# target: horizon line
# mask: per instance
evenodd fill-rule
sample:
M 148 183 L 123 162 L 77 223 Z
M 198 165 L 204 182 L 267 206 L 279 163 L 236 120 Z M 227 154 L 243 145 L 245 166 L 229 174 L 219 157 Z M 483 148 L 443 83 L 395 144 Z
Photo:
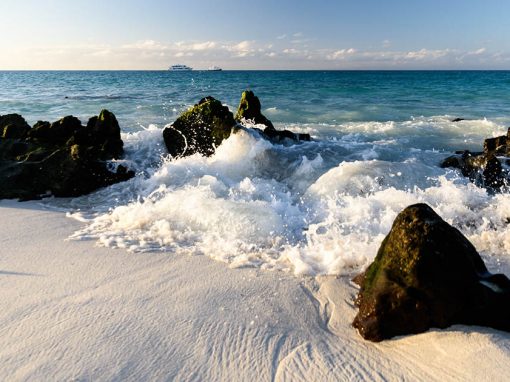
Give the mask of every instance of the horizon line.
M 510 68 L 506 69 L 460 69 L 452 68 L 444 69 L 440 68 L 428 69 L 413 69 L 407 68 L 393 69 L 389 69 L 384 69 L 223 69 L 220 71 L 213 71 L 206 69 L 194 69 L 187 71 L 172 71 L 168 69 L 0 69 L 0 72 L 60 72 L 64 71 L 73 72 L 148 72 L 166 72 L 179 73 L 202 72 L 232 72 L 255 71 L 312 71 L 319 72 L 323 71 L 334 72 L 359 72 L 382 71 L 388 72 L 407 71 L 427 71 L 431 72 L 436 71 L 503 71 L 510 71 Z

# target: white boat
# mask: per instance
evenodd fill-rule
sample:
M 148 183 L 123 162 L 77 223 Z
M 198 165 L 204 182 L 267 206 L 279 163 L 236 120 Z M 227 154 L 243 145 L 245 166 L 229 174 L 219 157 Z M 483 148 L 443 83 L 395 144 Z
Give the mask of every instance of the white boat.
M 178 64 L 177 65 L 173 65 L 167 70 L 172 71 L 189 71 L 193 70 L 192 68 L 186 65 Z
M 208 68 L 208 71 L 222 71 L 222 68 L 221 68 L 217 66 L 212 66 Z

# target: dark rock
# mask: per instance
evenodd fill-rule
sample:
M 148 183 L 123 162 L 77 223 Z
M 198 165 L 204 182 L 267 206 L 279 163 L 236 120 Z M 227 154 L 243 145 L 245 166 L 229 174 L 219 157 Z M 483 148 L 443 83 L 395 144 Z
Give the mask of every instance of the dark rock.
M 68 116 L 53 123 L 38 121 L 33 128 L 28 130 L 23 139 L 0 139 L 0 198 L 34 199 L 49 194 L 56 196 L 79 196 L 111 184 L 126 180 L 135 174 L 120 165 L 115 173 L 110 171 L 105 160 L 120 157 L 123 153 L 120 129 L 114 115 L 104 109 L 98 117 L 93 117 L 85 128 L 76 117 Z
M 164 129 L 163 136 L 165 143 L 170 154 L 174 157 L 191 155 L 198 153 L 207 156 L 212 155 L 221 142 L 229 137 L 231 133 L 237 130 L 235 121 L 233 115 L 228 108 L 212 97 L 206 97 L 180 116 L 171 126 Z
M 417 204 L 408 207 L 397 216 L 390 232 L 383 241 L 374 261 L 358 280 L 361 286 L 356 303 L 359 307 L 359 311 L 353 322 L 354 326 L 364 338 L 373 341 L 378 341 L 400 335 L 424 332 L 432 327 L 443 328 L 456 324 L 488 326 L 500 330 L 510 331 L 510 280 L 502 274 L 493 275 L 489 273 L 483 261 L 471 243 L 456 229 L 444 221 L 426 204 Z
M 164 129 L 163 134 L 164 140 L 170 155 L 175 158 L 175 157 L 184 156 L 186 149 L 186 140 L 185 135 L 171 126 Z M 189 154 L 191 156 L 191 150 Z
M 489 138 L 484 141 L 484 152 L 488 155 L 510 156 L 510 129 L 509 127 L 506 135 L 490 138 Z
M 107 110 L 102 110 L 99 115 L 90 118 L 85 129 L 79 131 L 68 144 L 76 144 L 97 147 L 97 156 L 103 160 L 110 159 L 117 159 L 121 157 L 123 153 L 123 144 L 120 133 L 120 127 L 116 118 L 115 115 Z
M 310 141 L 311 139 L 309 134 L 297 134 L 292 132 L 288 130 L 279 130 L 266 128 L 263 132 L 263 137 L 268 139 L 274 143 L 282 143 L 287 139 L 295 142 L 300 141 Z
M 459 122 L 465 120 L 464 118 L 454 118 L 456 119 L 452 119 L 451 122 Z
M 491 153 L 472 153 L 468 151 L 462 151 L 461 154 L 452 155 L 444 159 L 439 165 L 443 168 L 456 168 L 461 170 L 462 174 L 481 187 L 485 187 L 491 191 L 499 191 L 505 184 L 506 174 L 503 170 L 501 163 L 497 157 Z
M 310 134 L 306 133 L 301 133 L 297 134 L 298 136 L 298 140 L 301 141 L 311 141 L 311 137 Z
M 485 187 L 492 190 L 500 190 L 505 184 L 506 177 L 503 173 L 502 165 L 498 158 L 497 159 L 494 155 L 490 155 L 485 157 L 482 174 Z
M 288 130 L 280 130 L 270 129 L 272 130 L 265 128 L 264 133 L 270 140 L 279 142 L 285 139 L 289 139 L 294 141 L 298 141 L 298 136 L 294 133 Z
M 485 139 L 484 144 L 484 153 L 486 154 L 501 155 L 505 155 L 507 151 L 507 136 L 500 136 L 498 137 Z
M 457 150 L 456 149 L 455 154 L 458 154 L 463 155 L 468 154 L 472 156 L 477 156 L 482 155 L 485 153 L 482 151 L 472 152 L 468 150 Z
M 287 130 L 276 130 L 272 122 L 261 113 L 261 104 L 257 96 L 256 97 L 252 91 L 244 91 L 242 94 L 239 106 L 235 118 L 237 122 L 241 123 L 245 120 L 249 120 L 256 124 L 261 124 L 267 126 L 263 131 L 264 135 L 263 136 L 275 143 L 281 143 L 288 139 L 294 141 L 310 141 L 311 139 L 309 134 L 297 134 Z
M 240 102 L 235 118 L 237 122 L 241 123 L 243 119 L 251 121 L 256 124 L 262 124 L 267 127 L 263 130 L 268 135 L 268 131 L 275 130 L 275 129 L 271 121 L 266 118 L 261 112 L 261 104 L 257 96 L 255 96 L 253 92 L 248 90 L 243 92 L 241 98 Z
M 249 128 L 259 132 L 260 136 L 275 143 L 282 143 L 287 140 L 296 141 L 310 141 L 310 134 L 296 134 L 287 130 L 276 130 L 271 122 L 260 113 L 261 108 L 259 99 L 250 91 L 244 91 L 235 120 L 231 111 L 217 100 L 210 96 L 204 98 L 183 114 L 173 123 L 163 130 L 163 137 L 168 151 L 172 157 L 188 156 L 197 153 L 207 156 L 212 155 L 218 146 L 233 133 L 237 132 L 241 128 L 246 128 L 236 122 L 241 122 L 248 119 L 257 124 L 262 124 L 266 126 L 264 130 L 256 128 Z
M 46 142 L 52 144 L 63 144 L 80 130 L 84 129 L 79 119 L 73 116 L 67 116 L 53 123 L 42 121 L 38 121 L 28 133 L 28 137 L 30 140 Z
M 0 138 L 11 139 L 19 139 L 24 137 L 30 129 L 30 127 L 23 117 L 18 114 L 10 114 L 6 115 L 0 116 Z
M 462 169 L 464 165 L 463 154 L 465 152 L 460 152 L 448 157 L 441 161 L 440 166 L 442 168 L 453 168 Z
M 510 127 L 506 135 L 485 139 L 483 146 L 483 152 L 456 151 L 454 155 L 443 160 L 440 165 L 444 168 L 449 167 L 457 168 L 461 170 L 463 175 L 469 177 L 469 179 L 479 186 L 486 187 L 489 192 L 497 192 L 508 189 L 507 187 L 509 174 L 508 170 L 503 168 L 500 160 L 501 156 L 510 157 Z M 508 165 L 508 159 L 503 162 Z

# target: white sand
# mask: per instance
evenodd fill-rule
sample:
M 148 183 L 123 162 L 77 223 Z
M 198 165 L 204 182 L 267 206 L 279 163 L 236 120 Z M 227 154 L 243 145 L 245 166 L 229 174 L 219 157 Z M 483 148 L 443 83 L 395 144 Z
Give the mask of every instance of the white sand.
M 80 223 L 65 217 L 63 213 L 44 211 L 35 203 L 21 203 L 2 201 L 0 208 L 0 380 L 54 381 L 59 380 L 164 380 L 243 381 L 298 380 L 304 381 L 399 380 L 423 381 L 438 380 L 505 381 L 510 374 L 510 334 L 486 328 L 458 326 L 376 344 L 364 341 L 350 325 L 356 312 L 351 302 L 357 290 L 346 278 L 298 278 L 288 274 L 250 269 L 232 269 L 205 256 L 192 257 L 166 253 L 133 254 L 124 251 L 97 247 L 90 241 L 64 241 L 68 236 L 80 227 Z

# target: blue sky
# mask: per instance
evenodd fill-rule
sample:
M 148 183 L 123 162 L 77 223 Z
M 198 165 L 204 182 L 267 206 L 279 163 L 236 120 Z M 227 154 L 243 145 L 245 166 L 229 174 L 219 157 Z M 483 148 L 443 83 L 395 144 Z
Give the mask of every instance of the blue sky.
M 2 34 L 0 41 L 0 69 L 164 69 L 174 63 L 184 63 L 200 69 L 215 65 L 232 69 L 510 69 L 510 0 L 362 0 L 342 1 L 266 0 L 245 2 L 228 0 L 203 1 L 195 0 L 168 1 L 158 0 L 1 0 Z

